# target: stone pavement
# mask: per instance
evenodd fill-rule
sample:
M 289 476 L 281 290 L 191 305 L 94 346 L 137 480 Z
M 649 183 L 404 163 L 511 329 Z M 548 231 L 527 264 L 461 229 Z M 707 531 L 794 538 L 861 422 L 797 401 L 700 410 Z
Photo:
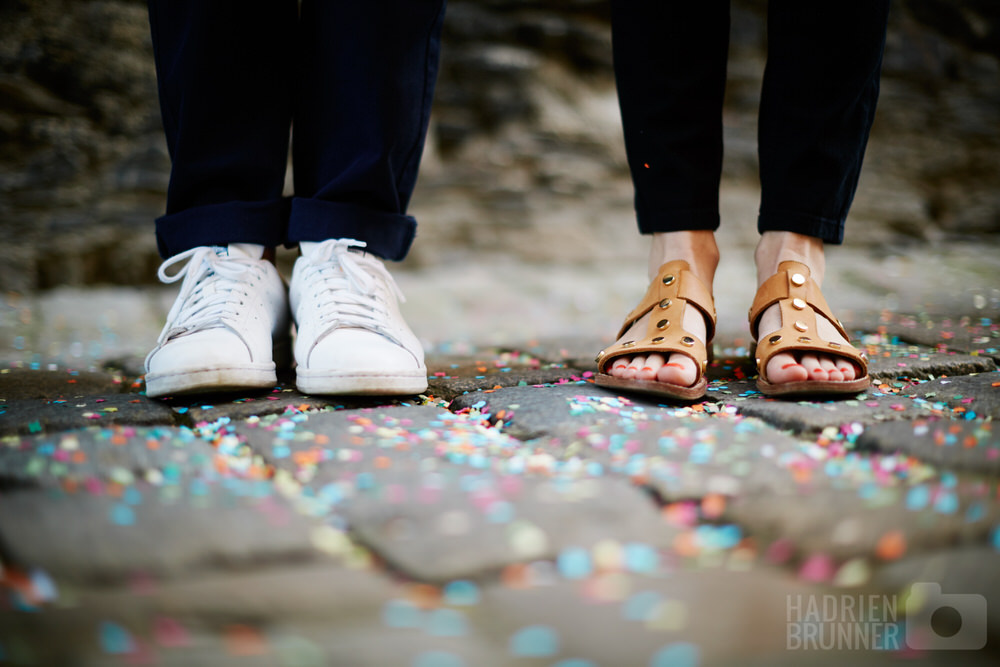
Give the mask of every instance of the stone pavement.
M 708 397 L 694 404 L 669 404 L 607 391 L 592 384 L 594 340 L 565 339 L 457 352 L 441 345 L 430 355 L 430 389 L 425 396 L 394 399 L 317 398 L 300 395 L 288 375 L 271 392 L 158 402 L 145 398 L 138 360 L 126 357 L 84 370 L 17 361 L 0 373 L 0 665 L 216 665 L 469 667 L 507 665 L 575 667 L 733 665 L 995 664 L 1000 638 L 1000 455 L 1000 321 L 983 313 L 950 319 L 875 313 L 847 319 L 872 358 L 873 387 L 864 394 L 839 400 L 775 401 L 756 393 L 742 341 L 719 337 Z

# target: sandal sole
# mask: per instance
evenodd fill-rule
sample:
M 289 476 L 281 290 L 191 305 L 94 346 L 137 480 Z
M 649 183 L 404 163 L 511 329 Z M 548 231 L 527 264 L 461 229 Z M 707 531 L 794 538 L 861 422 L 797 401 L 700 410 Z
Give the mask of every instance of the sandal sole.
M 853 395 L 866 391 L 870 386 L 870 378 L 866 376 L 857 380 L 847 382 L 843 381 L 807 381 L 773 384 L 758 378 L 757 383 L 758 390 L 766 396 L 812 396 L 835 395 Z
M 642 380 L 629 380 L 601 373 L 595 376 L 595 384 L 600 386 L 665 397 L 683 401 L 695 401 L 705 396 L 707 388 L 707 381 L 704 376 L 694 385 L 690 387 L 683 387 L 666 383 Z

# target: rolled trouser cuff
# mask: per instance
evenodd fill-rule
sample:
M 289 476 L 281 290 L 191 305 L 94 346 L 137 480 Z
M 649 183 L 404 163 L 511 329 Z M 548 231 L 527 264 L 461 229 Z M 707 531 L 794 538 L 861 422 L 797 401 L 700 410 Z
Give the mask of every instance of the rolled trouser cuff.
M 758 231 L 762 234 L 768 231 L 782 231 L 791 232 L 818 238 L 831 245 L 839 245 L 844 242 L 845 221 L 827 218 L 803 213 L 787 211 L 761 211 L 758 218 Z
M 225 245 L 232 243 L 253 243 L 271 247 L 284 243 L 288 204 L 288 200 L 278 199 L 259 202 L 232 202 L 200 206 L 160 217 L 156 221 L 156 233 L 158 249 L 162 258 L 168 258 L 191 248 L 200 246 Z
M 366 250 L 386 260 L 399 261 L 406 257 L 416 233 L 416 220 L 412 216 L 381 211 L 350 203 L 329 202 L 315 199 L 297 198 L 292 200 L 287 242 L 292 245 L 302 241 L 323 241 L 329 239 L 351 238 L 366 243 Z

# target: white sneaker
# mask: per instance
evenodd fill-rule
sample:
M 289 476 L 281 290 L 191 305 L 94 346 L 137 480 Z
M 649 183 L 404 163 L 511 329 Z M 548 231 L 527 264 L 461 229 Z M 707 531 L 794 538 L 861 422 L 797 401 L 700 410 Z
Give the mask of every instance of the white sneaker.
M 184 279 L 180 292 L 170 311 L 157 345 L 146 358 L 146 394 L 152 398 L 180 394 L 272 387 L 277 383 L 275 359 L 287 365 L 290 345 L 289 316 L 285 286 L 274 266 L 262 258 L 264 247 L 256 244 L 231 244 L 227 247 L 197 247 L 165 260 L 157 273 L 161 281 L 169 283 Z M 172 277 L 166 274 L 167 269 L 186 260 L 186 265 Z
M 301 392 L 309 394 L 399 395 L 421 393 L 427 389 L 427 376 L 422 347 L 401 316 L 397 301 L 404 298 L 380 259 L 360 251 L 366 244 L 350 239 L 332 239 L 317 243 L 300 243 L 303 255 L 296 261 L 290 287 L 290 300 L 297 329 L 294 354 L 297 365 L 297 387 Z

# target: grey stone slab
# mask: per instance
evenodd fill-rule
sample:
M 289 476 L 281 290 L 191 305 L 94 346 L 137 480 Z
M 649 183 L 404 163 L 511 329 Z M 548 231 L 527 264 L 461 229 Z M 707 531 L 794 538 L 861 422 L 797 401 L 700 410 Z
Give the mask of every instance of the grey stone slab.
M 141 653 L 152 653 L 156 665 L 244 664 L 238 660 L 254 656 L 234 655 L 234 628 L 244 628 L 259 638 L 260 665 L 272 665 L 291 648 L 280 637 L 304 633 L 295 626 L 322 623 L 329 634 L 340 637 L 370 628 L 383 629 L 380 614 L 390 601 L 406 597 L 406 587 L 369 568 L 331 563 L 316 563 L 231 573 L 217 573 L 164 581 L 151 578 L 119 586 L 89 587 L 55 584 L 56 597 L 32 612 L 0 611 L 0 643 L 8 650 L 15 638 L 36 655 L 35 664 L 72 664 L 87 655 L 88 664 L 100 664 L 103 659 L 119 665 L 122 658 L 109 651 L 108 623 L 113 623 Z M 309 664 L 283 661 L 279 664 Z
M 395 569 L 421 581 L 436 582 L 495 574 L 507 565 L 552 557 L 568 547 L 588 547 L 605 539 L 650 544 L 657 548 L 671 544 L 678 530 L 661 519 L 655 500 L 625 480 L 611 478 L 546 480 L 531 476 L 500 475 L 486 471 L 452 474 L 447 470 L 421 477 L 404 474 L 382 474 L 341 509 L 353 533 Z
M 120 374 L 105 372 L 86 371 L 62 368 L 55 370 L 35 370 L 20 368 L 0 369 L 0 402 L 30 399 L 64 399 L 88 396 L 121 393 L 123 389 L 128 387 Z
M 519 655 L 532 650 L 547 660 L 536 664 L 562 664 L 562 660 L 586 660 L 595 665 L 804 665 L 885 664 L 885 654 L 856 651 L 833 652 L 788 650 L 790 628 L 796 621 L 789 622 L 789 602 L 808 604 L 836 591 L 802 582 L 782 570 L 760 567 L 740 571 L 718 568 L 672 571 L 654 578 L 615 572 L 575 581 L 558 580 L 551 584 L 521 589 L 497 586 L 485 588 L 481 605 L 492 621 L 488 627 L 496 644 L 507 645 L 510 664 L 518 664 Z
M 801 442 L 755 419 L 735 419 L 722 416 L 672 417 L 654 409 L 606 414 L 603 422 L 581 425 L 564 424 L 554 428 L 546 437 L 526 443 L 539 451 L 544 451 L 557 461 L 555 469 L 597 475 L 607 474 L 627 478 L 655 492 L 662 503 L 700 498 L 713 494 L 726 497 L 785 492 L 801 485 L 794 469 L 796 463 L 808 460 Z
M 258 480 L 183 478 L 158 485 L 139 483 L 126 486 L 103 485 L 97 488 L 81 488 L 73 493 L 52 489 L 15 490 L 2 494 L 3 511 L 0 515 L 0 539 L 10 563 L 42 568 L 57 578 L 82 582 L 123 581 L 142 574 L 176 579 L 203 570 L 238 568 L 277 561 L 306 562 L 319 555 L 311 541 L 313 522 L 302 515 L 266 481 Z
M 972 413 L 978 417 L 990 417 L 1000 420 L 1000 372 L 993 371 L 964 376 L 941 378 L 924 383 L 904 387 L 900 393 L 935 403 L 941 403 L 953 409 L 957 408 L 964 413 Z
M 54 486 L 78 485 L 89 480 L 114 481 L 127 484 L 134 480 L 157 476 L 211 472 L 215 449 L 186 427 L 144 427 L 116 426 L 105 428 L 94 427 L 48 435 L 5 438 L 0 445 L 0 479 L 7 483 Z
M 996 643 L 1000 638 L 1000 616 L 995 612 L 1000 606 L 1000 550 L 992 546 L 986 546 L 945 549 L 931 553 L 912 556 L 878 567 L 869 585 L 874 589 L 881 589 L 899 595 L 901 599 L 915 588 L 928 591 L 926 606 L 921 605 L 917 615 L 912 618 L 923 625 L 929 621 L 933 623 L 932 610 L 939 606 L 952 605 L 962 612 L 962 631 L 986 632 L 989 648 L 995 652 Z M 935 636 L 929 633 L 927 637 L 941 648 L 949 648 L 949 639 L 962 637 Z M 981 602 L 968 596 L 982 596 L 985 600 L 986 614 L 979 614 Z M 926 587 L 929 583 L 937 585 L 940 591 Z
M 0 436 L 17 434 L 30 435 L 98 426 L 125 425 L 137 426 L 172 425 L 180 423 L 180 418 L 166 405 L 137 394 L 102 395 L 77 398 L 41 400 L 15 400 L 0 405 Z
M 764 398 L 757 389 L 755 380 L 747 379 L 712 379 L 712 373 L 708 373 L 709 382 L 706 399 L 724 404 L 731 405 L 737 402 Z M 748 371 L 751 376 L 756 372 L 750 367 Z
M 432 375 L 429 380 L 429 393 L 436 397 L 449 400 L 466 393 L 513 386 L 529 386 L 580 381 L 587 372 L 577 368 L 567 367 L 554 367 L 550 368 L 524 370 L 518 369 L 506 372 L 469 376 L 456 375 L 436 376 Z
M 873 468 L 885 470 L 878 459 L 867 462 L 835 461 L 836 470 L 818 468 L 809 473 L 816 483 L 788 489 L 783 492 L 733 498 L 726 506 L 724 518 L 738 524 L 758 541 L 767 557 L 801 567 L 812 557 L 821 558 L 823 567 L 838 566 L 849 559 L 864 558 L 874 562 L 896 558 L 904 554 L 919 554 L 958 544 L 981 545 L 1000 520 L 1000 505 L 995 498 L 995 485 L 975 479 L 958 478 L 948 473 L 906 485 L 894 481 L 892 476 L 874 473 Z
M 991 475 L 1000 474 L 1000 431 L 993 427 L 996 422 L 989 420 L 961 421 L 921 419 L 913 422 L 897 422 L 873 425 L 865 429 L 857 439 L 858 449 L 876 450 L 887 454 L 902 453 L 948 470 L 965 470 Z
M 884 337 L 917 344 L 937 349 L 948 349 L 961 353 L 989 357 L 995 360 L 1000 359 L 1000 326 L 995 314 L 984 313 L 980 315 L 966 314 L 957 315 L 921 314 L 890 314 L 878 318 L 881 320 L 878 330 Z
M 761 419 L 780 429 L 786 429 L 798 433 L 818 432 L 827 427 L 853 423 L 868 425 L 887 421 L 912 420 L 930 414 L 925 407 L 916 405 L 908 397 L 888 396 L 861 396 L 822 401 L 799 401 L 771 399 L 767 400 L 747 400 L 735 404 L 741 414 Z
M 543 387 L 509 387 L 490 392 L 479 392 L 463 395 L 452 401 L 450 408 L 454 410 L 477 407 L 480 411 L 496 415 L 504 411 L 504 432 L 521 439 L 530 439 L 544 436 L 561 424 L 572 424 L 583 425 L 600 421 L 608 416 L 607 410 L 616 411 L 620 409 L 631 411 L 633 406 L 653 408 L 657 405 L 649 396 L 638 395 L 625 397 L 621 394 L 586 382 Z M 604 401 L 590 401 L 587 397 L 598 397 Z M 585 403 L 581 406 L 576 404 L 581 401 Z
M 882 344 L 875 348 L 882 352 L 889 352 L 890 356 L 870 354 L 869 373 L 873 380 L 888 380 L 896 378 L 931 379 L 943 376 L 957 376 L 996 370 L 996 364 L 991 357 L 983 356 L 974 356 L 950 352 L 939 352 L 915 346 L 906 346 L 901 351 L 900 346 L 893 346 Z
M 441 406 L 403 406 L 271 415 L 260 419 L 232 423 L 233 432 L 246 441 L 252 449 L 273 465 L 297 474 L 304 465 L 330 469 L 369 470 L 376 468 L 376 457 L 415 458 L 434 456 L 434 446 L 443 438 L 428 430 L 446 428 L 455 416 Z M 474 424 L 460 424 L 459 428 L 467 427 L 470 433 L 475 429 Z M 303 465 L 301 455 L 309 454 L 309 460 Z

